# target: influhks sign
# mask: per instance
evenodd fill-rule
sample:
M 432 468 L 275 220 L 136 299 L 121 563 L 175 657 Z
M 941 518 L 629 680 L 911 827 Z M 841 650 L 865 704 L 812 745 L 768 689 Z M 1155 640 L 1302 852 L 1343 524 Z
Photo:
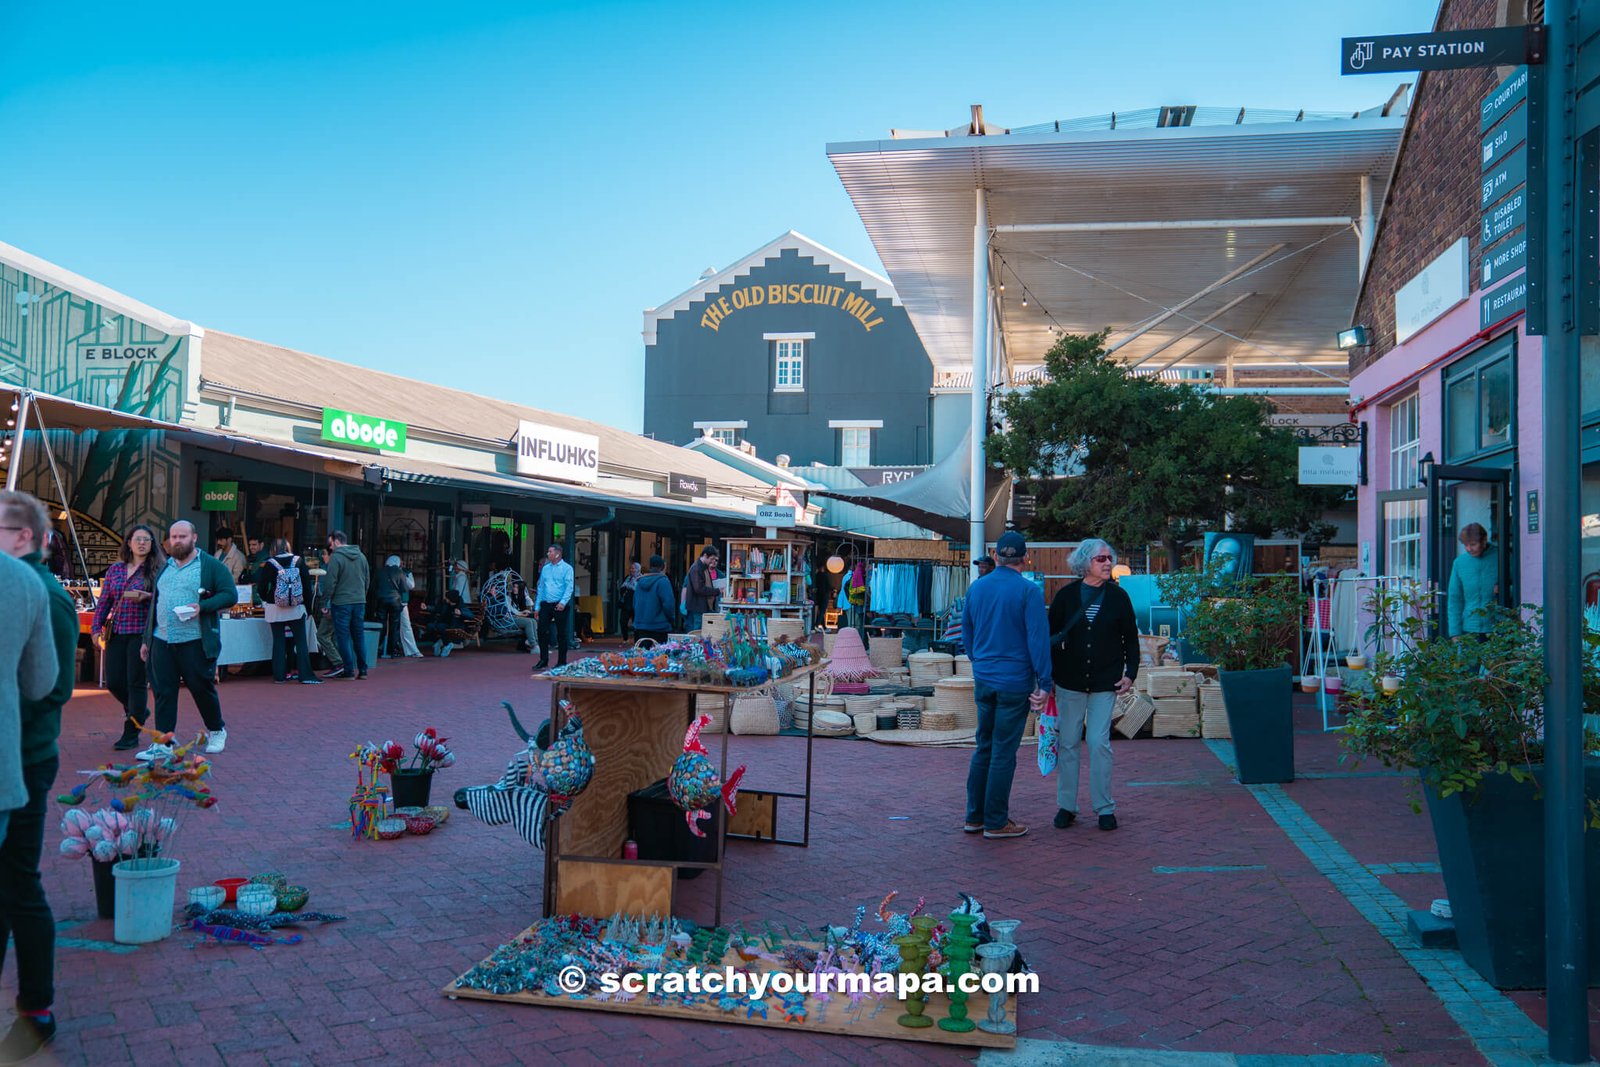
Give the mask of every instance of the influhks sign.
M 594 435 L 520 420 L 516 440 L 516 470 L 518 474 L 592 484 L 598 477 L 599 438 Z

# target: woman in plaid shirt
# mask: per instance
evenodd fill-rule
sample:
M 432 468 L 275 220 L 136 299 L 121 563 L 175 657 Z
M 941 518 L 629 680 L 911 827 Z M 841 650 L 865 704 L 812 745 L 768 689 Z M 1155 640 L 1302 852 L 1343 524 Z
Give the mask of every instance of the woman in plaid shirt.
M 107 686 L 125 710 L 122 735 L 113 747 L 122 751 L 139 746 L 138 726 L 142 726 L 148 717 L 146 668 L 140 654 L 148 607 L 155 580 L 166 560 L 153 529 L 140 523 L 129 530 L 119 551 L 119 563 L 113 565 L 106 574 L 91 626 L 91 635 L 105 652 Z

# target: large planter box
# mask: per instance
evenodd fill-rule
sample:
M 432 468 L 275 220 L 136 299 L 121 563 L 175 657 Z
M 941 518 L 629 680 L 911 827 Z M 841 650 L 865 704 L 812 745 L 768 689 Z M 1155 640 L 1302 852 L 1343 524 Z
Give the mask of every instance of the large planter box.
M 1219 672 L 1230 730 L 1232 734 L 1239 780 L 1243 784 L 1285 783 L 1294 779 L 1294 740 L 1292 714 L 1291 670 L 1285 666 L 1266 670 Z
M 1490 775 L 1470 800 L 1460 793 L 1442 799 L 1427 789 L 1427 800 L 1458 943 L 1463 957 L 1486 981 L 1500 989 L 1538 989 L 1546 987 L 1544 804 L 1533 783 L 1518 783 L 1508 775 Z M 1588 885 L 1588 947 L 1590 986 L 1600 986 L 1600 892 L 1600 831 L 1585 833 L 1585 862 Z M 1586 796 L 1600 796 L 1600 762 L 1587 761 L 1584 770 Z M 1543 766 L 1536 766 L 1533 773 L 1542 780 Z

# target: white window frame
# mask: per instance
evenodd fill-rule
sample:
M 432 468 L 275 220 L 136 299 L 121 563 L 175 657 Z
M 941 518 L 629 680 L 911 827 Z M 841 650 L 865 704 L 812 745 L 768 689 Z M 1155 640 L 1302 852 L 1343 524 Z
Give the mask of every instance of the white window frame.
M 1420 390 L 1389 406 L 1390 469 L 1389 476 L 1391 490 L 1415 489 L 1421 487 L 1420 472 L 1421 439 L 1420 428 Z
M 846 425 L 838 427 L 840 435 L 840 465 L 847 467 L 863 467 L 871 465 L 872 437 L 873 427 L 865 425 Z M 852 449 L 855 453 L 858 458 L 852 458 Z
M 748 420 L 694 421 L 693 426 L 702 432 L 702 435 L 725 445 L 736 448 L 741 444 L 743 431 L 748 428 Z
M 804 333 L 765 333 L 763 339 L 773 344 L 774 362 L 773 393 L 801 393 L 805 391 L 805 363 L 807 343 L 816 337 L 814 332 Z M 786 368 L 793 372 L 786 382 Z

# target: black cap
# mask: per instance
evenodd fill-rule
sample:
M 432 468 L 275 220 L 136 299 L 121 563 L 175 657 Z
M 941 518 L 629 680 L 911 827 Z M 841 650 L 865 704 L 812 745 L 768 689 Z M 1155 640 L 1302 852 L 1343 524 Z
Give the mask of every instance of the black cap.
M 216 539 L 220 539 L 227 538 L 231 539 L 233 535 L 231 528 L 224 526 L 217 529 L 215 536 Z
M 1015 531 L 1008 531 L 1000 536 L 996 544 L 995 554 L 1001 560 L 1019 560 L 1025 557 L 1027 553 L 1026 541 L 1022 534 Z
M 974 560 L 973 563 L 976 566 L 987 564 L 993 566 L 995 561 L 988 555 L 983 555 Z

